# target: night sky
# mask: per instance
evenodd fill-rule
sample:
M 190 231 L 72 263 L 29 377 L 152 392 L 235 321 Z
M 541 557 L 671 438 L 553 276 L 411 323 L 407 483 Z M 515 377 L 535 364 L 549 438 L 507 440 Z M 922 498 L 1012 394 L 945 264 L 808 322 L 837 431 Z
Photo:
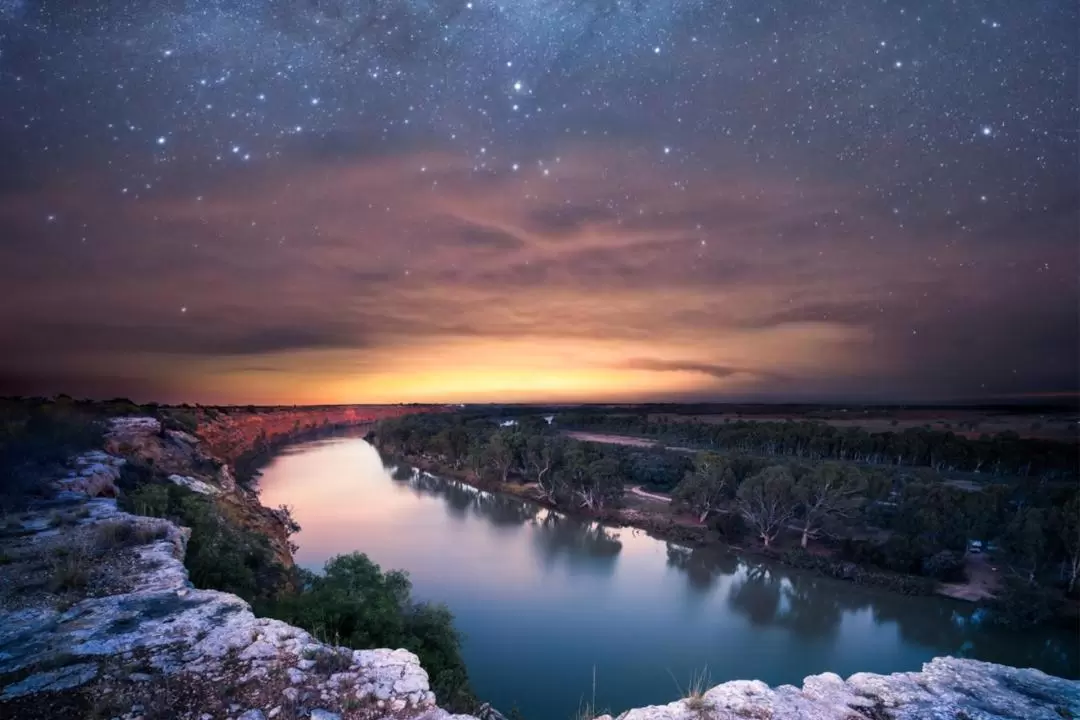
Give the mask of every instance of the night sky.
M 953 400 L 1075 392 L 1080 387 L 1078 88 L 1080 11 L 1075 0 L 814 0 L 764 3 L 759 0 L 222 0 L 206 2 L 0 0 L 0 393 L 49 393 L 199 402 L 332 402 L 722 399 Z

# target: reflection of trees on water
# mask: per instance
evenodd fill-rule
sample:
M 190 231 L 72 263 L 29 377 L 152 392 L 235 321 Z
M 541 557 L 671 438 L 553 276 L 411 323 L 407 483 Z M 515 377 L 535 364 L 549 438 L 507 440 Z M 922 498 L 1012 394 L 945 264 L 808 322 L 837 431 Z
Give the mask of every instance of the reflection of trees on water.
M 666 541 L 667 565 L 685 571 L 689 585 L 696 595 L 702 595 L 712 590 L 719 577 L 734 575 L 738 568 L 738 561 L 735 555 L 727 552 L 719 552 L 702 548 L 688 548 Z
M 811 638 L 828 638 L 837 634 L 844 612 L 858 609 L 850 603 L 858 595 L 841 593 L 834 583 L 829 583 L 823 578 L 805 574 L 795 574 L 784 579 L 784 594 L 786 609 L 778 619 L 780 625 L 791 629 L 797 636 Z M 848 601 L 845 605 L 845 597 Z
M 800 638 L 819 639 L 834 636 L 838 631 L 844 612 L 858 608 L 857 596 L 843 594 L 838 587 L 823 578 L 800 573 L 790 574 L 782 572 L 776 568 L 758 564 L 748 564 L 728 595 L 728 604 L 734 610 L 743 614 L 756 626 L 771 625 L 788 629 Z
M 837 636 L 845 614 L 870 609 L 875 624 L 894 623 L 904 643 L 929 648 L 933 655 L 954 655 L 1011 665 L 1032 666 L 1066 677 L 1080 677 L 1077 644 L 1067 633 L 1048 627 L 1016 633 L 970 620 L 976 609 L 974 605 L 929 597 L 906 597 L 895 594 L 871 591 L 815 575 L 758 564 L 746 566 L 732 585 L 727 601 L 731 609 L 747 617 L 753 625 L 787 628 L 799 638 L 818 640 Z
M 520 526 L 533 519 L 539 511 L 539 507 L 508 496 L 488 493 L 477 494 L 474 508 L 478 514 L 486 518 L 498 526 Z
M 583 521 L 554 512 L 543 510 L 537 514 L 534 523 L 537 529 L 533 536 L 539 554 L 548 567 L 559 559 L 564 559 L 572 567 L 588 566 L 591 570 L 598 569 L 610 573 L 614 569 L 616 558 L 623 547 L 618 534 L 599 523 Z
M 780 607 L 781 587 L 780 577 L 775 573 L 760 565 L 744 566 L 743 574 L 732 586 L 727 599 L 730 607 L 748 618 L 753 625 L 758 626 L 770 625 L 774 623 Z
M 902 641 L 929 648 L 934 655 L 956 655 L 1005 664 L 1037 667 L 1064 677 L 1080 678 L 1080 655 L 1074 638 L 1067 632 L 1050 628 L 1023 632 L 1012 632 L 971 621 L 975 606 L 936 598 L 910 598 L 884 592 L 876 592 L 811 574 L 759 563 L 743 564 L 732 554 L 704 548 L 688 549 L 666 542 L 667 564 L 684 571 L 694 596 L 703 597 L 715 588 L 722 576 L 735 576 L 727 596 L 727 605 L 758 627 L 786 627 L 799 638 L 818 639 L 836 636 L 845 613 L 871 608 L 875 624 L 895 623 Z M 538 557 L 549 567 L 560 559 L 573 568 L 612 573 L 622 546 L 618 534 L 597 523 L 584 522 L 515 498 L 485 492 L 464 484 L 417 471 L 406 463 L 385 465 L 390 477 L 419 496 L 440 496 L 450 516 L 464 519 L 471 512 L 502 528 L 534 524 L 533 538 Z
M 537 514 L 539 507 L 515 498 L 479 490 L 464 483 L 438 477 L 405 465 L 386 467 L 392 479 L 405 483 L 417 496 L 435 496 L 443 499 L 451 516 L 463 519 L 470 510 L 477 516 L 487 519 L 495 526 L 504 527 L 522 526 Z
M 1074 678 L 1080 677 L 1080 649 L 1076 641 L 1075 627 L 1071 633 L 1051 626 L 1018 631 L 979 622 L 980 614 L 974 605 L 957 601 L 929 598 L 890 598 L 874 604 L 874 618 L 879 623 L 896 622 L 900 636 L 907 642 L 920 644 L 933 649 L 935 655 L 952 655 L 1023 667 L 1037 667 L 1056 675 Z

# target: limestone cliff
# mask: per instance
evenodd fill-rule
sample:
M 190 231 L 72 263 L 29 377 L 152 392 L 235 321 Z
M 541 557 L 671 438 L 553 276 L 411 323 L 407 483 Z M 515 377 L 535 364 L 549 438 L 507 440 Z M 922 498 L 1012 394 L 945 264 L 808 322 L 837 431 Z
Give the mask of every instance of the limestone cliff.
M 254 616 L 248 604 L 234 595 L 192 588 L 182 561 L 189 532 L 163 519 L 132 516 L 119 510 L 113 495 L 125 458 L 99 450 L 73 459 L 71 473 L 57 479 L 54 498 L 34 510 L 7 520 L 0 536 L 0 716 L 30 718 L 292 718 L 403 718 L 431 720 L 469 720 L 468 716 L 452 716 L 437 707 L 424 670 L 411 652 L 390 649 L 354 650 L 330 646 L 283 622 Z M 178 470 L 169 479 L 204 494 L 223 495 L 232 492 L 225 466 L 218 467 L 217 480 L 192 477 L 193 461 L 204 459 L 189 438 L 165 435 L 165 442 L 155 420 L 144 418 L 113 421 L 108 445 L 145 459 L 150 453 L 165 471 Z
M 236 525 L 266 538 L 277 562 L 288 569 L 293 563 L 286 529 L 281 519 L 273 510 L 262 506 L 255 491 L 235 481 L 232 469 L 226 460 L 213 454 L 203 439 L 182 431 L 163 429 L 159 421 L 148 417 L 114 419 L 106 436 L 105 450 L 107 454 L 166 475 L 171 481 L 213 496 L 215 503 Z M 100 454 L 91 453 L 76 460 L 77 472 L 86 473 L 85 467 L 94 468 L 93 458 Z M 116 495 L 100 482 L 100 475 L 91 496 Z M 83 475 L 76 474 L 68 480 L 84 488 Z M 240 435 L 233 447 L 235 451 L 242 452 L 244 435 Z M 86 465 L 86 457 L 91 458 L 90 465 Z
M 385 418 L 420 412 L 435 412 L 446 409 L 442 406 L 365 406 L 353 405 L 324 407 L 229 409 L 201 408 L 196 412 L 197 434 L 205 442 L 208 452 L 226 462 L 233 464 L 261 444 L 271 444 L 307 431 L 330 426 L 342 427 L 369 424 Z

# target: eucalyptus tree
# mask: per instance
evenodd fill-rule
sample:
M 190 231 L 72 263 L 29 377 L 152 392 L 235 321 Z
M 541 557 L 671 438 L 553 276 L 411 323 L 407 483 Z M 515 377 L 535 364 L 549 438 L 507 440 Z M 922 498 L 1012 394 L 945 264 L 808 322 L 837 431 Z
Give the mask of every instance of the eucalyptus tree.
M 811 472 L 800 479 L 794 486 L 797 513 L 801 530 L 801 546 L 806 549 L 810 537 L 816 537 L 828 523 L 840 519 L 852 518 L 863 503 L 867 484 L 862 474 L 855 466 L 826 463 L 818 466 Z
M 794 492 L 794 481 L 787 467 L 777 465 L 765 469 L 745 481 L 738 489 L 736 494 L 739 510 L 748 523 L 756 532 L 767 548 L 795 516 L 796 498 Z
M 730 463 L 723 457 L 717 454 L 707 452 L 698 454 L 692 471 L 687 473 L 673 493 L 673 500 L 685 505 L 695 512 L 702 523 L 726 501 L 733 494 L 735 487 L 735 475 Z

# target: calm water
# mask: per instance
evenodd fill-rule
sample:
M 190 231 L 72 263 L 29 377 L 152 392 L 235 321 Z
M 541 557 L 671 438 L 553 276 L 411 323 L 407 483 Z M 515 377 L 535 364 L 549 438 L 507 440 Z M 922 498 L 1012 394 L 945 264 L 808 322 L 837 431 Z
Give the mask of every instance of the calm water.
M 953 654 L 1042 669 L 1059 675 L 1078 676 L 1076 640 L 1065 632 L 1012 634 L 979 629 L 966 622 L 972 606 L 942 599 L 901 597 L 740 558 L 720 551 L 686 551 L 629 529 L 611 529 L 570 519 L 517 500 L 488 494 L 382 461 L 376 449 L 360 439 L 342 438 L 297 445 L 274 459 L 261 476 L 262 501 L 267 505 L 290 504 L 301 526 L 297 563 L 315 570 L 335 554 L 360 550 L 384 567 L 408 570 L 418 599 L 446 602 L 465 636 L 464 654 L 476 692 L 505 712 L 516 704 L 530 720 L 568 719 L 590 692 L 595 666 L 598 706 L 617 712 L 629 707 L 673 701 L 694 673 L 706 668 L 712 684 L 731 679 L 760 679 L 770 684 L 799 683 L 808 673 L 915 670 L 934 655 Z

